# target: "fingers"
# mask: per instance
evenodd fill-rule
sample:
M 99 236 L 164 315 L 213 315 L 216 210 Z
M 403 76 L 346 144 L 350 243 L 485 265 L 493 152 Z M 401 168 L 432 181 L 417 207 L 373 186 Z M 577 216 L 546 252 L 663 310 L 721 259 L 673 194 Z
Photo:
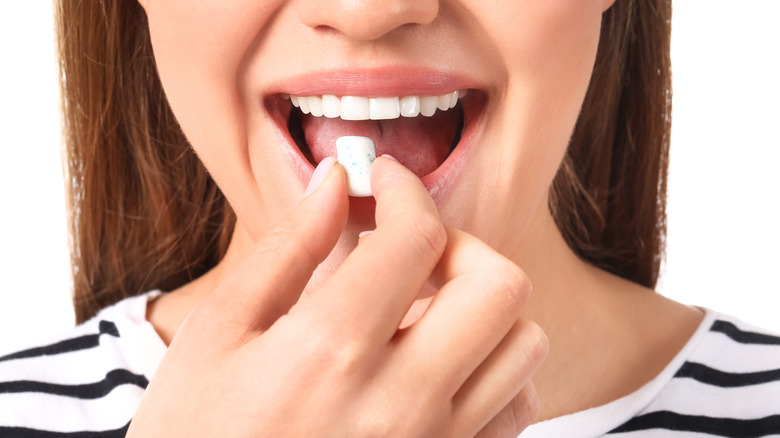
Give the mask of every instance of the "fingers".
M 506 406 L 481 430 L 477 433 L 476 438 L 501 438 L 499 437 L 513 438 L 517 437 L 523 430 L 535 422 L 539 411 L 539 400 L 533 383 L 530 383 L 523 388 L 519 394 L 512 399 L 510 403 Z
M 491 423 L 483 428 L 482 436 L 508 436 L 505 434 L 488 434 L 489 431 L 511 429 L 515 436 L 535 419 L 538 413 L 538 401 L 530 380 L 546 356 L 548 349 L 547 339 L 539 326 L 522 318 L 512 328 L 499 345 L 468 379 L 453 398 L 453 430 L 464 432 L 463 436 L 473 436 L 476 431 L 468 428 Z
M 346 223 L 348 211 L 345 176 L 342 168 L 329 160 L 320 164 L 333 166 L 324 180 L 314 192 L 304 198 L 292 212 L 278 223 L 258 241 L 254 249 L 232 276 L 204 300 L 187 320 L 202 317 L 205 324 L 218 327 L 226 336 L 235 337 L 238 332 L 251 332 L 265 329 L 295 304 L 314 269 L 325 259 L 336 243 Z
M 372 168 L 371 187 L 377 201 L 376 214 L 376 220 L 377 226 L 391 224 L 404 218 L 409 214 L 427 214 L 438 220 L 438 212 L 432 198 L 418 177 L 395 160 L 380 156 L 375 162 Z
M 374 161 L 372 169 L 372 190 L 377 201 L 376 214 L 377 227 L 372 233 L 361 238 L 359 245 L 328 281 L 323 289 L 307 301 L 314 309 L 342 319 L 335 326 L 349 336 L 363 338 L 371 342 L 379 343 L 392 337 L 405 314 L 434 268 L 446 245 L 446 234 L 438 216 L 435 204 L 418 177 L 395 161 L 381 157 Z
M 437 283 L 444 283 L 422 318 L 409 328 L 403 344 L 398 347 L 405 357 L 431 357 L 424 369 L 412 371 L 416 373 L 426 373 L 425 382 L 445 389 L 451 396 L 496 347 L 519 318 L 531 289 L 530 283 L 520 269 L 510 261 L 497 253 L 484 243 L 462 231 L 448 228 L 448 245 L 433 275 Z M 400 366 L 415 366 L 415 362 L 409 361 Z

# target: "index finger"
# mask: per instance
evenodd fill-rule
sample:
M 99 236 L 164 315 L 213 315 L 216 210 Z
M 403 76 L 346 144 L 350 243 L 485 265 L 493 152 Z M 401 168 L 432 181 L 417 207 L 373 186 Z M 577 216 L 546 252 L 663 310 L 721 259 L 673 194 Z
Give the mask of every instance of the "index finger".
M 389 340 L 395 333 L 402 319 L 432 272 L 445 248 L 447 237 L 443 224 L 440 222 L 435 204 L 419 178 L 403 166 L 391 159 L 380 157 L 373 163 L 371 186 L 377 202 L 376 213 L 377 228 L 374 232 L 362 239 L 360 245 L 353 251 L 320 292 L 314 295 L 310 301 L 313 307 L 341 319 L 340 324 L 332 324 L 350 333 L 362 333 L 374 341 L 381 339 Z

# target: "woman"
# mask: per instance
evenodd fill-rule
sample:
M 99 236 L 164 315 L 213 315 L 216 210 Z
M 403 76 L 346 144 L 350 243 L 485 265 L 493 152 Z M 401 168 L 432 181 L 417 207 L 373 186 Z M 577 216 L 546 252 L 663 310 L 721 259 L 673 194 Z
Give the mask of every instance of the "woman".
M 728 318 L 677 304 L 652 293 L 663 248 L 665 180 L 669 122 L 668 3 L 591 1 L 493 5 L 482 2 L 417 1 L 344 3 L 318 1 L 207 3 L 150 0 L 115 4 L 63 4 L 60 19 L 74 219 L 77 312 L 80 322 L 101 313 L 79 329 L 100 342 L 100 348 L 49 348 L 46 360 L 73 360 L 65 375 L 89 353 L 101 362 L 84 375 L 106 375 L 78 408 L 85 424 L 6 423 L 17 429 L 111 431 L 132 436 L 251 435 L 512 436 L 539 419 L 527 436 L 592 436 L 636 430 L 687 430 L 729 435 L 729 427 L 778 434 L 772 403 L 733 415 L 717 407 L 725 399 L 744 405 L 744 397 L 777 400 L 763 385 L 738 385 L 747 392 L 722 392 L 712 404 L 700 400 L 719 386 L 705 381 L 720 359 L 751 349 L 750 371 L 761 372 L 778 357 L 777 348 L 752 349 L 778 342 Z M 346 197 L 343 171 L 330 158 L 335 137 L 354 134 L 372 136 L 381 155 L 371 171 L 375 201 Z M 387 104 L 398 101 L 398 114 L 381 121 L 345 121 L 345 114 Z M 414 113 L 424 98 L 457 96 L 430 118 Z M 21 374 L 42 356 L 30 350 L 1 360 Z M 325 102 L 335 99 L 342 117 L 324 117 Z M 67 410 L 75 403 L 47 397 L 45 403 Z M 726 333 L 731 340 L 712 358 L 713 345 Z M 69 391 L 86 380 L 72 378 L 56 390 Z M 682 390 L 675 385 L 681 379 L 702 385 Z M 147 290 L 157 291 L 107 306 Z M 764 385 L 776 378 L 759 372 Z

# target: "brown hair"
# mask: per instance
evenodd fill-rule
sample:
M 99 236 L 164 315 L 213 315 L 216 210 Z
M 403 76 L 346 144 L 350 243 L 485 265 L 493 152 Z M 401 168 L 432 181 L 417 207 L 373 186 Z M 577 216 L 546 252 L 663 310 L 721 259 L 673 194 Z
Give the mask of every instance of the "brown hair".
M 671 120 L 671 62 L 670 58 L 671 0 L 617 0 L 603 18 L 598 53 L 591 82 L 565 158 L 553 183 L 549 204 L 557 225 L 570 247 L 582 258 L 603 269 L 650 288 L 656 285 L 665 250 L 666 224 L 666 193 Z
M 95 1 L 74 0 L 55 2 L 67 169 L 74 301 L 78 323 L 120 299 L 152 289 L 172 290 L 194 279 L 213 267 L 225 254 L 236 218 L 225 198 L 189 146 L 168 105 L 156 71 L 145 13 L 135 0 Z M 585 260 L 650 288 L 656 283 L 664 245 L 666 173 L 670 124 L 670 78 L 669 43 L 671 6 L 669 0 L 619 0 L 604 15 L 601 38 L 593 77 L 568 153 L 551 189 L 550 208 L 568 244 Z
M 68 181 L 69 224 L 74 296 L 77 322 L 82 322 L 103 308 L 126 297 L 156 288 L 170 290 L 196 278 L 215 265 L 225 253 L 235 220 L 229 205 L 188 144 L 169 107 L 156 71 L 145 13 L 135 0 L 99 1 L 55 1 Z

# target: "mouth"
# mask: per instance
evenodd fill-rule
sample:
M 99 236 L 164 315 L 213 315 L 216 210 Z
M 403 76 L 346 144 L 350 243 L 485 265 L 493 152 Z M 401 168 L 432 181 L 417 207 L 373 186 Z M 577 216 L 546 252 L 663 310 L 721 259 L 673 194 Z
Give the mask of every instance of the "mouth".
M 418 83 L 409 87 L 407 77 L 407 86 L 388 87 L 386 81 L 381 92 L 370 93 L 370 81 L 364 82 L 362 90 L 345 90 L 353 94 L 340 93 L 333 89 L 330 93 L 281 92 L 270 95 L 266 100 L 266 104 L 288 146 L 297 165 L 299 175 L 305 184 L 318 163 L 328 156 L 336 157 L 336 138 L 343 136 L 362 136 L 371 138 L 375 143 L 377 156 L 388 154 L 419 176 L 432 194 L 444 188 L 462 166 L 485 107 L 486 93 L 478 88 L 459 87 L 451 81 L 436 80 L 434 86 Z M 408 88 L 418 92 L 390 95 L 392 89 Z M 318 89 L 328 89 L 324 83 Z

